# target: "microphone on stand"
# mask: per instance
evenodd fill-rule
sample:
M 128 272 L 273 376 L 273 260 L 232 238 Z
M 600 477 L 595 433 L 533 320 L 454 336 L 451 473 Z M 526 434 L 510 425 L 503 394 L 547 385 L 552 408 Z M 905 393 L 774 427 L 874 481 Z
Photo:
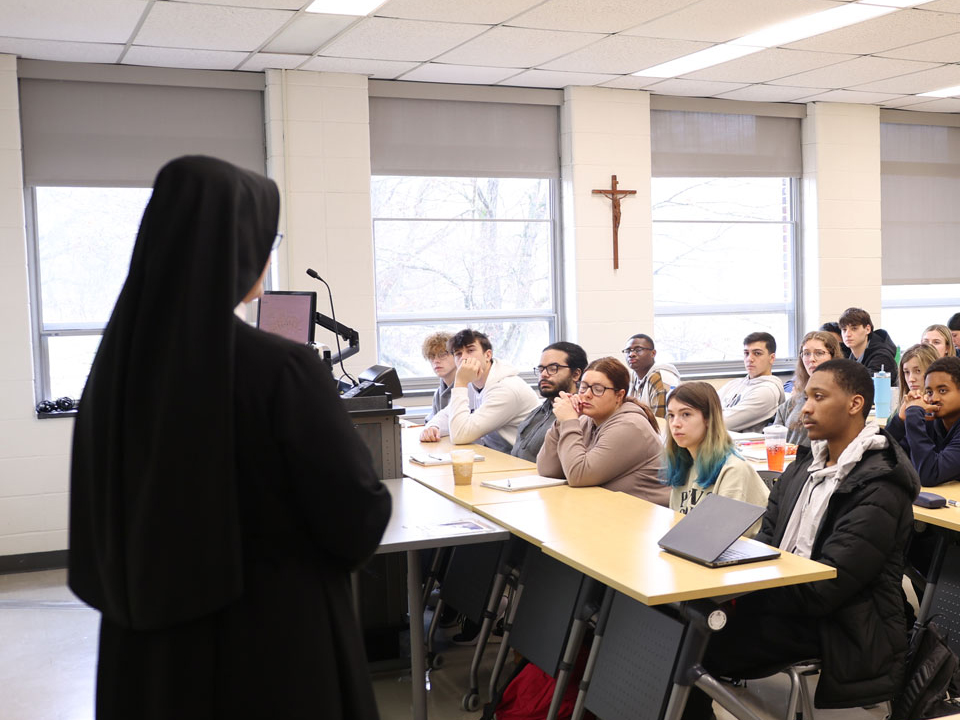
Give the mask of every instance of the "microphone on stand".
M 331 315 L 334 322 L 334 326 L 338 326 L 336 318 L 330 285 L 312 268 L 306 268 L 306 274 L 310 277 L 319 281 L 325 285 L 328 291 L 328 295 L 331 308 Z M 337 342 L 338 357 L 342 372 L 342 376 L 347 377 L 355 387 L 358 383 L 346 370 L 343 364 L 342 350 L 340 344 L 340 334 L 334 330 L 334 334 Z

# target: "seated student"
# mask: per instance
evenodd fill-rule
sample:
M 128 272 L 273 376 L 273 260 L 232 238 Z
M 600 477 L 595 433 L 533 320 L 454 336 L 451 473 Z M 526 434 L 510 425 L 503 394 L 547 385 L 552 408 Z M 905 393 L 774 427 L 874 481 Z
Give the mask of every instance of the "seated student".
M 907 647 L 907 624 L 901 583 L 905 550 L 913 523 L 912 501 L 919 490 L 919 478 L 895 440 L 866 419 L 873 400 L 872 378 L 862 364 L 841 358 L 821 364 L 808 380 L 803 416 L 812 444 L 811 455 L 788 466 L 772 490 L 757 540 L 831 566 L 838 572 L 834 579 L 755 592 L 736 599 L 724 629 L 711 635 L 702 665 L 715 677 L 752 678 L 768 676 L 799 661 L 818 658 L 823 662 L 814 700 L 817 707 L 844 708 L 889 701 L 902 688 Z M 682 717 L 698 720 L 711 717 L 709 696 L 694 687 Z
M 599 485 L 610 490 L 624 492 L 664 506 L 668 503 L 669 489 L 659 481 L 662 445 L 656 420 L 649 408 L 626 394 L 629 383 L 629 373 L 622 363 L 612 356 L 593 361 L 586 368 L 577 395 L 561 392 L 554 402 L 555 424 L 547 433 L 537 459 L 537 469 L 540 476 L 565 478 L 570 486 L 578 487 Z
M 956 350 L 956 354 L 960 357 L 960 313 L 956 313 L 951 316 L 947 323 L 947 327 L 949 328 Z
M 656 351 L 652 338 L 644 334 L 636 334 L 629 339 L 623 353 L 630 370 L 630 384 L 627 394 L 646 404 L 653 412 L 656 417 L 666 418 L 666 398 L 669 391 L 680 383 L 680 375 L 676 368 L 668 363 L 655 363 Z
M 574 394 L 587 363 L 586 352 L 578 345 L 567 342 L 557 342 L 546 347 L 542 352 L 539 365 L 534 369 L 538 377 L 538 388 L 541 396 L 545 398 L 544 402 L 529 414 L 518 427 L 517 437 L 510 454 L 535 463 L 547 431 L 554 425 L 553 401 L 562 392 Z
M 933 346 L 937 350 L 939 357 L 956 356 L 956 349 L 951 332 L 947 326 L 935 324 L 926 328 L 921 337 L 921 343 Z
M 671 488 L 669 508 L 686 515 L 708 492 L 766 507 L 769 491 L 754 468 L 745 460 L 737 455 L 723 420 L 719 397 L 714 387 L 707 382 L 685 382 L 673 390 L 669 396 L 667 422 L 669 431 L 665 451 L 665 464 L 661 475 Z M 758 522 L 749 534 L 754 535 L 759 528 Z
M 812 331 L 804 336 L 793 379 L 793 391 L 790 397 L 778 407 L 773 423 L 788 427 L 787 442 L 808 448 L 810 444 L 806 430 L 802 424 L 801 410 L 806 401 L 804 389 L 811 373 L 823 362 L 841 357 L 840 344 L 832 333 L 823 331 Z
M 527 415 L 539 404 L 535 393 L 510 365 L 493 357 L 492 346 L 487 335 L 466 328 L 454 335 L 448 342 L 448 351 L 453 354 L 457 367 L 449 404 L 428 422 L 420 437 L 421 441 L 438 441 L 442 436 L 449 435 L 455 444 L 478 443 L 503 452 L 510 452 L 516 439 L 517 428 Z
M 773 417 L 779 405 L 784 401 L 785 396 L 781 380 L 771 374 L 775 358 L 776 340 L 767 332 L 755 332 L 744 338 L 744 364 L 748 374 L 745 378 L 728 382 L 719 392 L 725 422 L 728 430 L 740 432 L 760 431 Z
M 888 425 L 888 431 L 908 453 L 923 486 L 935 486 L 947 482 L 960 479 L 960 412 L 960 358 L 950 356 L 937 359 L 926 368 L 924 394 L 921 398 L 908 398 L 903 406 L 904 420 L 897 416 Z
M 902 354 L 898 374 L 898 380 L 901 400 L 888 419 L 888 425 L 897 415 L 902 423 L 905 419 L 905 412 L 908 400 L 918 400 L 923 398 L 924 378 L 928 366 L 940 357 L 938 352 L 933 346 L 925 344 L 918 344 L 910 347 Z
M 430 363 L 433 370 L 440 380 L 439 385 L 434 394 L 430 413 L 424 418 L 428 421 L 448 404 L 457 368 L 453 356 L 447 349 L 447 344 L 450 338 L 450 334 L 442 331 L 429 335 L 424 341 L 422 347 L 422 356 Z
M 818 329 L 821 331 L 831 333 L 837 341 L 842 353 L 843 358 L 849 357 L 850 353 L 849 349 L 843 343 L 843 339 L 839 324 L 835 322 L 826 322 Z
M 866 366 L 872 374 L 882 369 L 892 374 L 892 384 L 896 384 L 896 376 L 894 372 L 896 365 L 895 357 L 896 347 L 886 331 L 882 329 L 874 329 L 869 313 L 863 309 L 852 307 L 844 311 L 838 321 L 843 337 L 843 342 L 850 351 L 850 358 Z

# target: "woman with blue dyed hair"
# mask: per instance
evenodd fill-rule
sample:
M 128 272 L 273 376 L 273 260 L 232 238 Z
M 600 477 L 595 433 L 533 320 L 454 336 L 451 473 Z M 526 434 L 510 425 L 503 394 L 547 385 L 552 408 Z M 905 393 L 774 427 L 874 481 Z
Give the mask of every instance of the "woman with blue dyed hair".
M 666 444 L 663 478 L 671 488 L 670 508 L 686 515 L 708 492 L 766 507 L 769 491 L 755 469 L 736 453 L 724 422 L 719 395 L 711 384 L 704 382 L 685 382 L 674 389 L 668 397 L 667 418 L 669 433 Z M 752 537 L 759 528 L 759 522 L 748 534 Z

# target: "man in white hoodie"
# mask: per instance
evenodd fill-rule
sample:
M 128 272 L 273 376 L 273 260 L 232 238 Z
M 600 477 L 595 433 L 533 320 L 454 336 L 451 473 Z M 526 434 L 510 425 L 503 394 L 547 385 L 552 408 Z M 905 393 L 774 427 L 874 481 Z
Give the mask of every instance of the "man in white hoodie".
M 729 431 L 744 432 L 760 431 L 774 416 L 778 407 L 785 399 L 782 381 L 771 374 L 775 358 L 776 340 L 767 332 L 755 332 L 744 338 L 744 364 L 748 374 L 744 379 L 731 381 L 722 387 L 719 392 L 725 423 Z
M 666 418 L 667 394 L 680 383 L 679 371 L 670 363 L 655 363 L 656 349 L 652 338 L 645 334 L 639 333 L 631 337 L 622 351 L 627 364 L 630 368 L 630 383 L 627 394 L 648 405 L 657 417 Z
M 514 368 L 500 360 L 493 358 L 492 346 L 486 334 L 468 329 L 459 332 L 448 341 L 448 349 L 453 354 L 457 367 L 449 404 L 429 421 L 421 434 L 421 441 L 438 441 L 442 436 L 449 435 L 455 444 L 477 443 L 507 453 L 511 451 L 517 436 L 517 427 L 540 403 L 536 393 L 518 374 Z

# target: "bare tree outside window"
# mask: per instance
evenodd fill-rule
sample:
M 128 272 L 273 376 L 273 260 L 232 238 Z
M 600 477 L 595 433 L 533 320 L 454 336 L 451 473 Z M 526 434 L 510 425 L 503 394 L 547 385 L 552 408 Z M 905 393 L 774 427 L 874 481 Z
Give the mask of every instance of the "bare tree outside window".
M 552 249 L 551 184 L 547 179 L 418 177 L 373 176 L 372 195 L 379 352 L 379 362 L 396 367 L 401 377 L 429 377 L 432 371 L 419 354 L 422 337 L 438 329 L 455 331 L 467 326 L 489 333 L 495 355 L 523 369 L 553 337 L 555 322 Z
M 794 242 L 797 227 L 791 178 L 652 178 L 655 330 L 659 359 L 675 362 L 710 362 L 741 359 L 743 336 L 758 330 L 770 332 L 778 341 L 781 356 L 792 353 L 795 321 Z

